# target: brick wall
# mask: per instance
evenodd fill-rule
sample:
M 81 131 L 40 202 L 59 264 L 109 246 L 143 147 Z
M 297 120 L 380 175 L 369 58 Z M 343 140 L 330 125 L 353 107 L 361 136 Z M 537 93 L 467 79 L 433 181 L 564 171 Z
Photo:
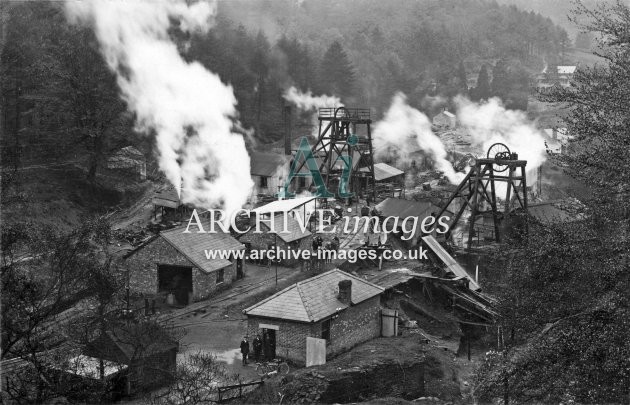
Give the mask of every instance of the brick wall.
M 310 323 L 303 323 L 253 317 L 248 316 L 248 333 L 251 342 L 257 333 L 262 333 L 262 330 L 258 328 L 260 323 L 279 326 L 276 332 L 276 357 L 287 358 L 299 364 L 304 364 L 306 360 L 306 336 L 319 337 L 319 325 Z
M 331 321 L 331 341 L 327 348 L 327 360 L 350 349 L 355 345 L 380 336 L 380 296 L 377 296 L 342 311 L 337 318 Z M 321 322 L 309 324 L 303 323 L 268 319 L 248 316 L 248 334 L 251 340 L 259 330 L 259 323 L 275 325 L 279 328 L 276 332 L 276 355 L 283 358 L 287 358 L 299 364 L 304 364 L 306 360 L 306 337 L 321 338 Z
M 151 297 L 158 293 L 158 264 L 185 266 L 192 267 L 193 285 L 193 301 L 205 299 L 215 292 L 227 288 L 236 277 L 236 264 L 234 263 L 224 269 L 224 282 L 218 285 L 216 283 L 216 276 L 214 272 L 209 274 L 202 271 L 196 267 L 183 255 L 161 237 L 157 237 L 125 259 L 125 267 L 129 271 L 130 291 Z
M 331 336 L 330 343 L 327 347 L 327 358 L 329 358 L 346 351 L 358 344 L 380 336 L 380 296 L 376 296 L 351 307 L 341 312 L 337 318 L 332 319 L 330 333 Z

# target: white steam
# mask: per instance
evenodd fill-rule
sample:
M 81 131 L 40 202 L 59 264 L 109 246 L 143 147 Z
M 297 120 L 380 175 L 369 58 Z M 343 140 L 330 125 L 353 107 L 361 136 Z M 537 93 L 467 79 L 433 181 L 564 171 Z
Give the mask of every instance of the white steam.
M 431 131 L 431 123 L 427 116 L 418 110 L 408 105 L 404 94 L 399 92 L 393 97 L 391 105 L 382 120 L 376 123 L 374 127 L 373 137 L 374 147 L 377 157 L 389 154 L 392 150 L 400 157 L 405 160 L 410 160 L 410 154 L 420 149 L 429 155 L 434 162 L 435 169 L 443 172 L 450 182 L 456 184 L 460 182 L 465 175 L 455 171 L 452 165 L 447 159 L 447 152 L 440 138 Z
M 518 153 L 519 160 L 527 160 L 527 171 L 533 171 L 542 165 L 546 158 L 546 149 L 544 145 L 544 137 L 527 118 L 524 112 L 505 109 L 499 98 L 492 98 L 481 105 L 459 96 L 455 101 L 457 108 L 457 118 L 459 122 L 471 136 L 473 146 L 480 146 L 485 152 L 494 143 L 500 142 L 508 146 L 511 152 Z
M 253 184 L 249 175 L 249 159 L 242 136 L 234 131 L 239 125 L 237 121 L 236 100 L 231 87 L 222 83 L 219 77 L 196 62 L 189 63 L 183 60 L 175 44 L 169 37 L 168 29 L 175 23 L 184 32 L 206 31 L 210 28 L 216 9 L 216 3 L 202 2 L 191 3 L 185 0 L 100 0 L 82 1 L 70 0 L 65 4 L 69 21 L 87 23 L 93 27 L 108 65 L 116 74 L 123 98 L 137 117 L 137 128 L 146 134 L 155 131 L 160 166 L 167 178 L 181 193 L 183 202 L 206 208 L 222 207 L 229 213 L 239 209 L 246 201 Z
M 304 111 L 311 111 L 319 108 L 334 107 L 342 107 L 343 105 L 338 97 L 325 95 L 318 96 L 314 96 L 310 90 L 304 93 L 293 86 L 283 93 L 284 98 L 295 105 L 300 109 Z
M 530 179 L 536 178 L 536 170 L 545 162 L 546 154 L 543 136 L 527 118 L 524 112 L 505 109 L 498 97 L 480 105 L 462 97 L 458 97 L 454 100 L 457 107 L 457 120 L 462 129 L 471 135 L 471 150 L 480 149 L 485 153 L 492 144 L 499 142 L 507 145 L 512 152 L 517 152 L 520 160 L 527 160 L 527 168 Z M 410 160 L 411 153 L 421 150 L 432 158 L 436 170 L 442 171 L 451 183 L 458 184 L 465 175 L 455 171 L 451 163 L 447 159 L 446 149 L 442 141 L 431 129 L 431 122 L 426 115 L 407 104 L 405 95 L 399 92 L 394 97 L 391 105 L 382 120 L 374 125 L 374 146 L 377 157 L 391 156 L 392 153 L 404 160 Z

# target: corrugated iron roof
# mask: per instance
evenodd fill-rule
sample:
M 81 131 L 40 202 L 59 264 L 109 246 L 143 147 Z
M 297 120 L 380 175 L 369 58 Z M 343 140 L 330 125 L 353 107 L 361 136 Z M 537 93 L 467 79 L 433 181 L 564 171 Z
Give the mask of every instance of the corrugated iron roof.
M 278 168 L 285 164 L 288 160 L 287 156 L 275 153 L 267 152 L 260 152 L 254 151 L 250 153 L 250 174 L 259 176 L 270 177 L 274 175 L 277 172 Z
M 231 264 L 230 260 L 217 258 L 210 260 L 206 258 L 205 250 L 217 250 L 234 251 L 244 249 L 244 245 L 228 234 L 216 228 L 216 233 L 198 233 L 192 226 L 189 233 L 183 233 L 184 227 L 180 227 L 164 232 L 159 235 L 163 238 L 196 266 L 206 273 L 209 273 L 225 267 Z M 208 228 L 203 227 L 206 232 Z
M 352 280 L 351 302 L 354 305 L 381 294 L 385 289 L 360 278 L 337 269 L 330 271 L 295 284 L 248 308 L 243 311 L 246 315 L 306 322 L 317 322 L 342 310 L 347 309 L 347 305 L 338 300 L 337 295 L 338 283 L 343 280 Z
M 459 277 L 464 277 L 468 278 L 469 282 L 469 289 L 475 291 L 479 290 L 480 287 L 471 276 L 469 276 L 465 269 L 460 265 L 456 261 L 439 243 L 433 236 L 429 235 L 422 238 L 427 245 L 439 258 L 445 265 L 447 269 Z
M 286 243 L 301 239 L 311 235 L 311 232 L 306 228 L 303 233 L 298 221 L 294 219 L 291 215 L 275 215 L 273 225 L 275 233 L 281 239 Z M 284 230 L 284 220 L 286 216 L 287 224 L 286 231 L 287 229 L 288 233 L 283 232 Z M 265 228 L 269 230 L 271 229 L 266 222 L 261 222 Z
M 404 171 L 400 170 L 385 163 L 375 163 L 374 166 L 374 176 L 376 181 L 379 181 L 404 174 Z

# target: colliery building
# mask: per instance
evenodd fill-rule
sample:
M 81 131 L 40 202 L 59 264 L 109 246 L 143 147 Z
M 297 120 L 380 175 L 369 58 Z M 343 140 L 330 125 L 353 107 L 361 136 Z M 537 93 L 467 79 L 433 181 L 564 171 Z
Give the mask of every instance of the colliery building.
M 340 270 L 335 269 L 293 285 L 244 310 L 248 320 L 248 336 L 260 335 L 264 338 L 265 352 L 274 357 L 278 356 L 289 359 L 299 364 L 322 364 L 329 358 L 346 351 L 358 344 L 379 336 L 381 332 L 381 323 L 380 300 L 383 288 Z
M 128 273 L 130 290 L 147 298 L 165 294 L 168 303 L 186 305 L 193 301 L 202 300 L 230 286 L 233 281 L 243 277 L 243 265 L 241 259 L 207 258 L 204 251 L 236 251 L 244 249 L 244 245 L 229 235 L 218 230 L 214 233 L 198 233 L 192 229 L 190 233 L 182 233 L 186 228 L 180 227 L 161 233 L 129 253 L 125 257 L 125 263 Z

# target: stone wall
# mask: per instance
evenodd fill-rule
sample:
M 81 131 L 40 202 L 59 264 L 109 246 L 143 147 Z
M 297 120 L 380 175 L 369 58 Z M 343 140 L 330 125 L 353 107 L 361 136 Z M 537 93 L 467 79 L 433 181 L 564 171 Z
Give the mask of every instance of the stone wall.
M 380 336 L 380 296 L 376 296 L 351 307 L 341 312 L 337 318 L 332 320 L 330 334 L 331 336 L 330 343 L 327 347 L 327 358 L 329 358 L 346 351 L 358 344 Z
M 217 284 L 216 280 L 217 276 L 215 271 L 209 274 L 199 269 L 190 261 L 163 238 L 158 236 L 126 258 L 124 262 L 126 268 L 129 272 L 130 290 L 145 297 L 154 297 L 158 292 L 158 264 L 168 265 L 187 266 L 192 268 L 193 286 L 193 301 L 201 300 L 207 298 L 216 292 L 229 287 L 236 278 L 236 262 L 224 269 L 224 282 Z

